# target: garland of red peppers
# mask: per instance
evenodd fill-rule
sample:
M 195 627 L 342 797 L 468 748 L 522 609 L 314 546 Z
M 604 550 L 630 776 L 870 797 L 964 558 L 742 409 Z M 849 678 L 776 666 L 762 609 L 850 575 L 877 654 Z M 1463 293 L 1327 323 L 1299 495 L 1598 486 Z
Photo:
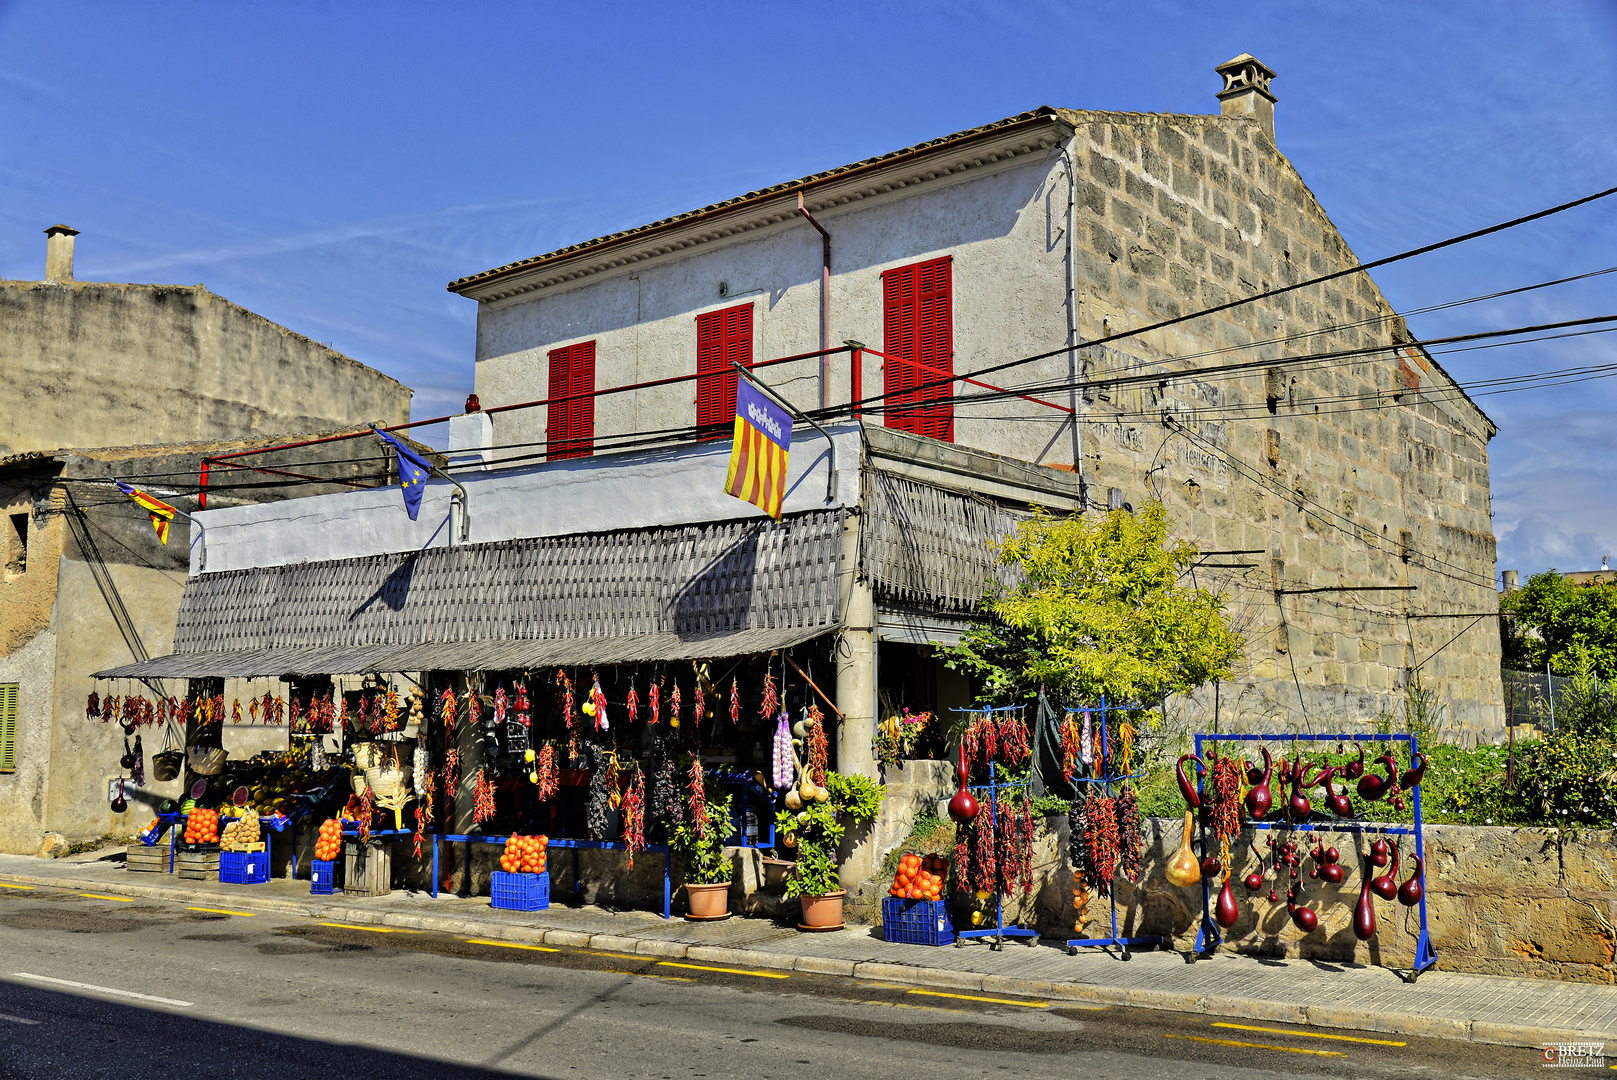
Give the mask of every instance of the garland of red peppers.
M 1239 921 L 1240 909 L 1231 883 L 1230 843 L 1238 837 L 1244 822 L 1270 819 L 1293 824 L 1359 820 L 1346 782 L 1367 805 L 1386 798 L 1397 811 L 1404 808 L 1403 793 L 1417 788 L 1429 763 L 1424 755 L 1414 752 L 1408 769 L 1401 771 L 1396 756 L 1386 752 L 1367 765 L 1363 744 L 1354 743 L 1357 759 L 1311 765 L 1300 757 L 1274 759 L 1267 747 L 1260 747 L 1262 766 L 1209 752 L 1207 760 L 1186 754 L 1177 761 L 1177 779 L 1187 804 L 1184 837 L 1166 872 L 1170 883 L 1184 887 L 1223 875 L 1212 918 L 1227 930 Z M 1410 854 L 1413 865 L 1409 878 L 1399 885 L 1400 846 L 1378 836 L 1359 857 L 1362 881 L 1352 923 L 1355 937 L 1364 942 L 1376 935 L 1376 913 L 1372 897 L 1414 908 L 1424 896 L 1423 869 L 1419 855 Z M 1319 928 L 1319 913 L 1303 905 L 1301 868 L 1304 852 L 1295 837 L 1280 842 L 1272 835 L 1266 840 L 1270 853 L 1266 869 L 1264 853 L 1251 843 L 1258 867 L 1240 882 L 1254 898 L 1265 891 L 1265 877 L 1272 872 L 1275 882 L 1267 887 L 1267 901 L 1278 904 L 1282 879 L 1288 882 L 1285 900 L 1292 923 L 1305 934 Z M 1318 843 L 1306 854 L 1314 861 L 1308 878 L 1339 885 L 1348 873 L 1338 849 Z M 1219 845 L 1218 855 L 1207 854 L 1198 862 L 1190 848 L 1193 817 L 1199 811 Z M 1184 770 L 1188 762 L 1209 778 L 1200 792 Z M 1323 811 L 1316 808 L 1308 792 L 1323 788 Z M 1271 783 L 1279 783 L 1284 801 L 1277 806 Z M 1346 783 L 1339 793 L 1331 785 L 1338 775 Z M 1389 867 L 1386 873 L 1375 875 L 1373 869 Z M 1345 756 L 1343 745 L 1338 743 L 1336 754 Z
M 970 723 L 961 741 L 957 773 L 959 789 L 949 805 L 949 812 L 956 824 L 955 852 L 951 867 L 956 890 L 1011 896 L 1019 886 L 1026 896 L 1033 890 L 1033 833 L 1032 802 L 1025 789 L 1002 789 L 996 797 L 995 813 L 990 815 L 969 790 L 974 772 L 986 780 L 996 764 L 1012 769 L 1026 765 L 1029 759 L 1028 733 L 1019 713 L 1005 712 L 996 721 L 994 713 L 981 713 Z

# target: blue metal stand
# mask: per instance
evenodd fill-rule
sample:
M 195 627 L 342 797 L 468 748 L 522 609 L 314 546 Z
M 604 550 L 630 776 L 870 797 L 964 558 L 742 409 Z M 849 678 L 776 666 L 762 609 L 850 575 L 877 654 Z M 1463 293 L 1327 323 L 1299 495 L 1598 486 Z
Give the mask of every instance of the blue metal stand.
M 1119 937 L 1115 887 L 1108 889 L 1111 911 L 1111 936 L 1102 938 L 1070 939 L 1066 942 L 1068 955 L 1076 955 L 1078 948 L 1095 947 L 1116 947 L 1120 949 L 1119 958 L 1125 962 L 1131 959 L 1130 946 L 1161 944 L 1165 939 L 1159 936 Z M 1108 712 L 1117 708 L 1102 698 L 1099 708 L 1102 737 L 1102 754 L 1097 766 L 1098 776 L 1088 778 L 1068 777 L 1072 781 L 1102 785 L 1105 795 L 1111 798 L 1113 785 L 1136 777 L 1110 773 L 1108 767 L 1109 736 L 1107 721 Z
M 1328 819 L 1297 824 L 1287 820 L 1267 821 L 1245 821 L 1243 827 L 1258 830 L 1291 830 L 1299 832 L 1348 832 L 1355 835 L 1355 846 L 1362 856 L 1361 836 L 1367 832 L 1372 834 L 1414 836 L 1416 853 L 1421 863 L 1423 877 L 1426 869 L 1420 787 L 1418 783 L 1411 791 L 1414 820 L 1413 826 L 1354 819 Z M 1419 751 L 1416 737 L 1408 734 L 1357 734 L 1309 735 L 1271 734 L 1225 735 L 1202 733 L 1195 736 L 1196 756 L 1202 758 L 1204 742 L 1311 742 L 1408 743 L 1411 757 Z M 1205 877 L 1202 882 L 1202 917 L 1193 958 L 1208 955 L 1223 941 L 1220 929 L 1210 916 L 1211 884 Z M 1418 906 L 1420 925 L 1414 964 L 1407 981 L 1414 983 L 1421 973 L 1434 965 L 1437 958 L 1428 933 L 1426 900 L 1424 890 Z M 1205 824 L 1200 824 L 1203 854 L 1207 854 L 1207 836 Z M 1282 800 L 1276 800 L 1275 814 L 1284 815 Z
M 1003 895 L 995 893 L 995 926 L 991 929 L 956 931 L 955 948 L 963 947 L 966 940 L 992 938 L 991 950 L 999 951 L 1007 938 L 1025 938 L 1029 947 L 1036 947 L 1040 936 L 1037 929 L 1018 926 L 1005 926 L 1003 917 Z M 988 783 L 984 785 L 972 785 L 970 790 L 987 791 L 991 825 L 997 836 L 997 791 L 1029 787 L 1030 780 L 1017 783 L 1001 783 L 995 778 L 993 765 L 990 761 Z M 958 709 L 953 711 L 975 713 L 988 713 L 1020 710 L 1021 706 L 1007 706 L 994 709 Z

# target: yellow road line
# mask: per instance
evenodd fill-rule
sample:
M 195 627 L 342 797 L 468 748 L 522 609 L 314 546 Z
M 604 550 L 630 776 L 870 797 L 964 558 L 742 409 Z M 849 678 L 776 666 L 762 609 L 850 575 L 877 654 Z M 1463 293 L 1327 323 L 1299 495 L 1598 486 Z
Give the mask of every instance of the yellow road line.
M 677 981 L 691 983 L 698 982 L 695 978 L 688 977 L 631 972 L 614 969 L 602 969 L 608 973 L 637 977 L 659 979 L 669 981 Z
M 508 948 L 534 951 L 555 952 L 559 951 L 558 949 L 532 945 L 480 939 L 466 939 L 467 943 Z
M 954 1014 L 969 1015 L 969 1010 L 902 1002 L 890 1002 L 873 1000 L 863 1002 L 859 1004 L 929 1011 L 940 1011 Z
M 187 907 L 187 910 L 225 915 L 245 917 L 255 917 L 257 913 L 249 913 L 220 909 L 216 909 L 201 907 Z
M 32 890 L 36 888 L 34 885 L 19 885 L 0 882 L 0 887 L 22 890 Z
M 767 978 L 784 979 L 789 978 L 789 975 L 783 973 L 752 971 L 740 969 L 717 967 L 662 961 L 657 966 L 667 966 L 685 969 L 690 969 Z
M 398 928 L 365 926 L 327 922 L 317 924 L 323 927 L 330 927 L 381 933 L 390 933 L 394 932 L 411 933 L 419 932 L 414 930 Z
M 133 903 L 136 899 L 123 897 L 95 894 L 81 893 L 77 896 L 91 898 L 121 902 Z
M 1209 1025 L 1216 1028 L 1223 1028 L 1291 1036 L 1316 1038 L 1388 1046 L 1405 1047 L 1407 1042 L 1299 1031 L 1218 1022 Z
M 586 949 L 585 951 L 591 955 L 605 957 L 629 960 L 649 960 L 650 956 L 639 956 L 628 954 L 620 954 Z
M 1026 1007 L 1037 1008 L 1047 1008 L 1050 1004 L 1046 1001 L 1022 1001 L 925 990 L 921 989 L 912 989 L 907 992 L 913 995 L 920 995 Z
M 1232 1040 L 1173 1034 L 1164 1034 L 1165 1038 L 1180 1039 L 1237 1048 L 1253 1048 L 1320 1056 L 1346 1056 L 1343 1052 L 1261 1044 Z

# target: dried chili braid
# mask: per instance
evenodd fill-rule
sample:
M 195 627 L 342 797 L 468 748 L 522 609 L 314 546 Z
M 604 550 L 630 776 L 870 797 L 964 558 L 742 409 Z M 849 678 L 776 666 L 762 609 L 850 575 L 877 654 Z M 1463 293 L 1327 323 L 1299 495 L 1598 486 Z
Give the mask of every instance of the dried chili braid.
M 373 820 L 374 807 L 373 794 L 371 788 L 367 787 L 360 797 L 360 805 L 358 821 L 359 825 L 359 840 L 362 844 L 368 841 Z
M 452 688 L 446 687 L 441 696 L 440 717 L 445 729 L 446 736 L 453 736 L 458 710 L 455 695 Z M 362 699 L 362 716 L 364 712 L 364 699 Z
M 1244 768 L 1238 760 L 1228 755 L 1223 755 L 1213 759 L 1210 771 L 1211 807 L 1211 823 L 1220 845 L 1222 863 L 1227 869 L 1230 864 L 1228 850 L 1230 841 L 1239 835 L 1242 826 L 1243 812 L 1241 791 Z
M 646 850 L 645 825 L 645 777 L 643 771 L 637 769 L 622 798 L 623 838 L 628 854 L 628 867 L 633 869 L 635 852 Z
M 1019 715 L 1007 713 L 1005 719 L 998 725 L 996 735 L 998 746 L 999 760 L 1010 767 L 1018 767 L 1027 761 L 1029 756 L 1028 733 L 1024 722 Z
M 557 669 L 557 680 L 562 688 L 562 701 L 561 705 L 565 727 L 570 731 L 575 727 L 574 707 L 575 703 L 573 684 L 563 669 Z
M 460 762 L 458 748 L 451 746 L 447 751 L 445 756 L 444 777 L 446 797 L 452 812 L 457 798 L 460 781 Z
M 760 715 L 766 719 L 773 719 L 780 708 L 777 688 L 773 676 L 766 671 L 764 678 Z
M 1020 868 L 1019 827 L 1015 812 L 1002 801 L 997 808 L 996 821 L 996 838 L 995 851 L 997 870 L 995 891 L 1006 897 L 1013 896 L 1016 890 Z
M 91 691 L 88 696 L 86 712 L 87 719 L 101 719 L 101 706 L 99 693 Z
M 733 725 L 738 724 L 741 708 L 739 694 L 738 679 L 733 678 L 730 699 L 730 716 Z
M 414 811 L 416 826 L 413 839 L 413 854 L 418 861 L 422 859 L 423 855 L 424 825 L 422 807 L 418 804 Z
M 1060 733 L 1063 775 L 1069 778 L 1077 777 L 1081 758 L 1081 730 L 1072 713 L 1068 712 L 1060 728 Z
M 823 716 L 817 705 L 811 702 L 807 710 L 807 723 L 804 744 L 805 766 L 813 782 L 820 787 L 825 787 L 829 756 L 828 739 L 824 729 Z
M 547 742 L 539 750 L 535 765 L 537 796 L 540 801 L 547 801 L 555 798 L 559 791 L 559 771 L 555 746 Z
M 1031 895 L 1034 887 L 1033 868 L 1034 826 L 1031 799 L 1023 799 L 1020 820 L 1020 870 L 1021 884 L 1024 896 Z
M 1144 844 L 1141 819 L 1136 794 L 1130 786 L 1124 784 L 1116 803 L 1119 863 L 1118 872 L 1131 882 L 1138 882 L 1142 867 L 1142 855 Z
M 992 821 L 987 815 L 980 813 L 972 824 L 973 885 L 976 892 L 994 892 L 996 883 L 995 837 Z
M 626 701 L 626 708 L 627 722 L 632 724 L 638 719 L 639 703 L 638 691 L 632 680 Z
M 1118 827 L 1115 801 L 1103 795 L 1090 798 L 1085 817 L 1085 840 L 1092 885 L 1109 892 L 1116 872 L 1118 857 Z
M 488 778 L 486 769 L 480 767 L 474 785 L 474 802 L 473 819 L 475 823 L 480 824 L 493 818 L 496 813 L 493 785 Z
M 955 890 L 961 892 L 971 891 L 972 875 L 972 866 L 970 840 L 972 833 L 970 828 L 964 824 L 956 824 L 954 859 L 952 860 L 951 871 Z
M 660 683 L 653 682 L 649 684 L 648 693 L 649 716 L 648 723 L 656 726 L 660 721 Z
M 678 728 L 680 724 L 680 715 L 682 710 L 681 699 L 681 691 L 676 679 L 672 692 L 669 704 L 669 723 L 671 727 Z
M 698 839 L 705 840 L 707 827 L 705 791 L 705 779 L 701 759 L 693 756 L 688 776 L 688 793 L 693 831 Z

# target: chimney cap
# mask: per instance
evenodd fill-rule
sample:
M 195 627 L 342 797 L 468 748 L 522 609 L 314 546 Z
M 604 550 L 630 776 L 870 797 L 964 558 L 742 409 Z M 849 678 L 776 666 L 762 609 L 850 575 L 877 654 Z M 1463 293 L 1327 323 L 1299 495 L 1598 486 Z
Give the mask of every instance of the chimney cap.
M 1224 78 L 1224 87 L 1217 95 L 1220 100 L 1253 89 L 1271 102 L 1277 100 L 1270 88 L 1271 81 L 1276 77 L 1276 73 L 1250 54 L 1243 53 L 1216 67 L 1215 71 Z
M 79 230 L 74 229 L 64 224 L 56 224 L 45 229 L 44 233 L 48 236 L 60 235 L 75 236 L 79 234 Z

